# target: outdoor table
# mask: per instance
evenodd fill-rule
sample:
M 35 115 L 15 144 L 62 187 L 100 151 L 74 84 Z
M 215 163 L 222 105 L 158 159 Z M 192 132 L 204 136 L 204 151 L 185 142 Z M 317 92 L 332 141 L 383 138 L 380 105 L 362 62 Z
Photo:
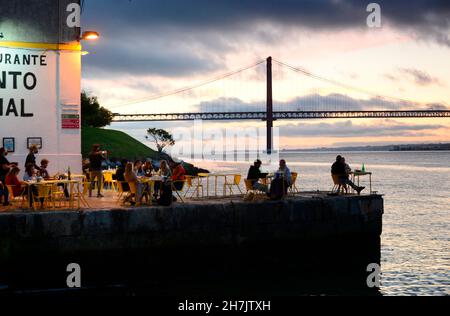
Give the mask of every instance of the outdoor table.
M 370 187 L 369 185 L 370 190 L 370 194 L 372 194 L 372 172 L 366 172 L 359 171 L 355 171 L 350 173 L 351 177 L 352 175 L 352 182 L 356 184 L 359 188 L 360 184 L 360 177 L 367 176 L 369 176 L 369 181 Z M 357 181 L 357 183 L 354 182 Z
M 141 181 L 140 182 L 148 186 L 146 191 L 149 193 L 150 197 L 151 204 L 153 204 L 152 199 L 152 197 L 154 193 L 155 184 L 158 182 L 164 182 L 164 178 L 160 176 L 156 176 L 148 177 L 143 176 L 137 178 Z
M 69 206 L 72 210 L 74 207 L 74 193 L 76 193 L 77 199 L 77 205 L 79 210 L 82 201 L 84 205 L 88 205 L 84 198 L 80 189 L 81 181 L 73 180 L 45 180 L 40 182 L 34 181 L 25 182 L 28 187 L 28 201 L 34 200 L 32 189 L 34 187 L 38 188 L 39 186 L 48 185 L 63 185 L 69 187 L 69 193 L 70 197 L 69 202 Z M 35 210 L 35 201 L 33 201 L 34 208 Z
M 214 196 L 217 197 L 218 195 L 218 182 L 219 178 L 224 178 L 225 182 L 227 182 L 227 178 L 229 177 L 233 177 L 233 178 L 239 174 L 235 174 L 229 173 L 228 174 L 222 173 L 212 173 L 206 174 L 198 174 L 199 180 L 199 182 L 201 178 L 206 178 L 207 185 L 206 183 L 207 191 L 207 197 L 210 197 L 210 179 L 214 177 Z M 225 189 L 223 193 L 226 197 L 226 193 Z

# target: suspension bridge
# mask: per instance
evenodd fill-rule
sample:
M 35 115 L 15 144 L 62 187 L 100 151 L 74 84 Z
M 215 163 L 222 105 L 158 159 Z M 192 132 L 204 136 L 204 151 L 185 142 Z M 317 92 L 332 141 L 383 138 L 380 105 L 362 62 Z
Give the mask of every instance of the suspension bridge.
M 152 111 L 153 113 L 138 112 L 134 113 L 113 113 L 113 122 L 163 122 L 203 120 L 208 121 L 218 121 L 261 120 L 266 122 L 267 128 L 267 149 L 270 153 L 273 144 L 272 135 L 273 123 L 278 120 L 333 119 L 411 118 L 450 118 L 450 108 L 442 104 L 424 105 L 408 100 L 386 96 L 317 75 L 305 69 L 293 66 L 270 57 L 251 65 L 191 86 L 142 99 L 136 100 L 113 106 L 111 108 L 127 108 L 139 104 L 148 104 L 159 101 L 150 107 L 160 109 L 166 109 L 166 111 Z M 225 80 L 234 81 L 234 89 L 240 90 L 244 89 L 246 94 L 254 90 L 265 90 L 265 99 L 245 102 L 235 96 L 232 88 L 231 95 L 227 95 L 222 91 L 228 89 L 219 89 L 220 92 L 215 91 L 216 98 L 211 101 L 211 95 L 208 101 L 203 99 L 191 102 L 191 105 L 182 104 L 183 111 L 169 111 L 186 99 L 196 99 L 194 92 Z M 274 78 L 273 68 L 274 64 L 283 70 L 299 75 L 301 81 L 293 84 L 290 79 L 288 90 L 298 92 L 300 97 L 283 101 L 274 100 L 274 85 L 278 82 Z M 247 88 L 242 86 L 242 82 L 234 77 L 255 70 L 259 78 L 264 77 L 264 86 Z M 278 74 L 274 77 L 280 78 L 284 85 L 287 80 Z M 321 87 L 314 86 L 311 82 L 319 82 Z M 174 96 L 178 98 L 174 101 L 168 100 Z M 262 76 L 261 66 L 266 67 Z M 337 88 L 339 93 L 329 87 Z M 287 88 L 280 86 L 279 91 Z M 144 105 L 138 109 L 150 106 Z M 255 78 L 249 77 L 247 79 L 253 80 Z

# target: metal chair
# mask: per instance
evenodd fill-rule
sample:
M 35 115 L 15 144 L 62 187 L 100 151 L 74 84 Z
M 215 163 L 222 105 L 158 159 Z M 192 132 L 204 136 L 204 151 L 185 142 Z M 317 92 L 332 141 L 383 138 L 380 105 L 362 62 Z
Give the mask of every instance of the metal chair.
M 332 193 L 345 194 L 347 191 L 347 186 L 341 182 L 340 177 L 339 175 L 332 175 L 332 178 L 334 185 L 332 189 Z
M 226 196 L 227 188 L 228 187 L 230 191 L 230 195 L 232 195 L 234 194 L 233 189 L 233 187 L 237 187 L 239 191 L 241 194 L 242 195 L 243 193 L 240 187 L 240 185 L 242 177 L 241 175 L 235 175 L 233 176 L 233 180 L 232 182 L 228 182 L 228 178 L 226 177 L 225 176 L 224 191 L 224 196 Z
M 19 196 L 15 196 L 14 193 L 14 187 L 16 186 L 6 185 L 9 195 L 9 201 L 14 207 L 16 203 L 20 201 L 20 208 L 24 208 L 24 205 L 26 205 L 26 200 L 27 196 L 26 192 L 25 187 L 21 186 L 21 193 Z
M 299 173 L 293 172 L 291 173 L 292 179 L 292 183 L 288 189 L 291 194 L 294 195 L 297 193 L 301 193 L 300 192 L 297 186 L 298 174 Z
M 55 205 L 52 194 L 53 185 L 51 184 L 41 184 L 37 186 L 37 194 L 34 194 L 33 189 L 32 192 L 32 199 L 34 199 L 34 210 L 37 210 L 36 204 L 36 200 L 40 202 L 43 209 L 47 208 L 49 201 L 51 204 L 53 209 L 55 209 Z
M 192 191 L 191 199 L 197 192 L 197 198 L 201 197 L 200 196 L 200 188 L 202 191 L 202 196 L 204 196 L 204 187 L 201 181 L 200 177 L 188 176 L 186 176 L 186 181 L 187 189 L 184 195 L 184 197 L 187 197 L 190 192 Z
M 185 202 L 181 196 L 180 192 L 183 192 L 186 182 L 186 180 L 176 180 L 178 181 L 173 181 L 171 182 L 172 190 L 178 197 L 181 201 L 183 203 Z M 178 183 L 182 184 L 180 188 L 177 188 L 176 184 L 178 184 Z

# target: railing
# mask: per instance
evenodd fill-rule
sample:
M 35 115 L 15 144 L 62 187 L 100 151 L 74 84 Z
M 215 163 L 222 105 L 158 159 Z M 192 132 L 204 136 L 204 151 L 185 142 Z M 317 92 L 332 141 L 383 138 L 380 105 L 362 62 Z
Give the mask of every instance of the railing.
M 300 119 L 324 119 L 357 118 L 423 118 L 450 117 L 450 111 L 444 110 L 426 110 L 416 111 L 411 111 L 290 111 L 274 112 L 273 115 L 275 120 Z M 221 113 L 170 113 L 148 114 L 114 114 L 113 122 L 128 122 L 132 121 L 136 122 L 153 121 L 188 121 L 201 120 L 210 121 L 233 120 L 266 120 L 267 116 L 266 112 L 225 112 Z

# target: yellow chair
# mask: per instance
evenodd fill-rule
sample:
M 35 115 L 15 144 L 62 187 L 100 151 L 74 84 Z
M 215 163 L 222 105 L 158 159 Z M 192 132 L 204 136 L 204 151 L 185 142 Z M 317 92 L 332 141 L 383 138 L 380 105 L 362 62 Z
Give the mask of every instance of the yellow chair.
M 51 194 L 53 203 L 55 206 L 58 201 L 59 203 L 59 207 L 61 208 L 66 205 L 66 202 L 68 202 L 65 196 L 64 192 L 61 187 L 55 184 L 53 184 L 51 190 Z
M 104 177 L 103 186 L 107 186 L 109 185 L 113 191 L 117 191 L 116 187 L 117 181 L 113 179 L 113 172 L 104 172 L 103 175 Z
M 132 196 L 131 190 L 125 191 L 124 188 L 124 184 L 128 184 L 128 182 L 124 181 L 118 181 L 117 183 L 118 193 L 118 197 L 117 202 L 120 204 L 122 202 L 124 203 L 131 200 Z
M 294 195 L 300 192 L 297 186 L 298 174 L 299 173 L 293 172 L 291 173 L 292 179 L 292 183 L 290 187 L 289 188 L 289 192 Z
M 52 205 L 52 208 L 55 209 L 55 206 L 54 201 L 52 195 L 52 191 L 53 185 L 49 184 L 41 184 L 37 186 L 37 195 L 34 195 L 34 193 L 32 190 L 32 197 L 34 200 L 34 209 L 37 210 L 36 206 L 37 202 L 41 203 L 41 205 L 43 209 L 48 208 L 48 205 L 49 201 Z
M 332 193 L 336 193 L 340 194 L 343 193 L 343 194 L 347 192 L 347 186 L 340 181 L 340 176 L 336 175 L 332 175 L 332 179 L 334 184 L 332 191 Z
M 187 197 L 190 192 L 192 191 L 191 199 L 197 192 L 197 198 L 201 197 L 200 196 L 200 188 L 202 192 L 202 196 L 204 196 L 204 187 L 201 181 L 201 178 L 199 177 L 190 176 L 186 176 L 186 181 L 187 189 L 185 193 L 184 197 Z
M 73 192 L 70 192 L 71 196 L 69 201 L 75 201 L 75 199 L 78 203 L 78 207 L 80 208 L 80 201 L 86 208 L 91 208 L 89 204 L 86 199 L 87 193 L 88 195 L 90 184 L 92 183 L 88 182 L 82 182 L 84 183 L 80 183 L 80 185 L 83 185 L 83 189 L 81 191 L 79 186 L 74 187 Z
M 182 193 L 184 189 L 185 185 L 187 181 L 185 180 L 178 180 L 176 181 L 172 181 L 171 183 L 172 191 L 175 192 L 178 197 L 181 201 L 183 203 L 185 202 L 181 196 L 180 192 Z M 180 189 L 177 189 L 176 185 L 174 185 L 178 183 L 180 183 L 182 184 Z
M 6 186 L 9 193 L 9 201 L 13 206 L 14 207 L 20 200 L 20 208 L 24 208 L 24 207 L 26 204 L 26 200 L 27 196 L 25 193 L 26 191 L 24 187 L 22 185 L 21 188 L 22 190 L 20 195 L 19 196 L 15 196 L 14 193 L 14 186 L 6 185 L 8 186 Z
M 241 194 L 242 195 L 243 193 L 240 187 L 240 185 L 242 177 L 241 175 L 235 175 L 233 176 L 233 180 L 232 182 L 228 182 L 228 177 L 225 177 L 224 190 L 224 196 L 226 196 L 227 188 L 228 187 L 230 191 L 230 195 L 232 195 L 234 194 L 233 189 L 233 187 L 237 187 L 239 191 Z

